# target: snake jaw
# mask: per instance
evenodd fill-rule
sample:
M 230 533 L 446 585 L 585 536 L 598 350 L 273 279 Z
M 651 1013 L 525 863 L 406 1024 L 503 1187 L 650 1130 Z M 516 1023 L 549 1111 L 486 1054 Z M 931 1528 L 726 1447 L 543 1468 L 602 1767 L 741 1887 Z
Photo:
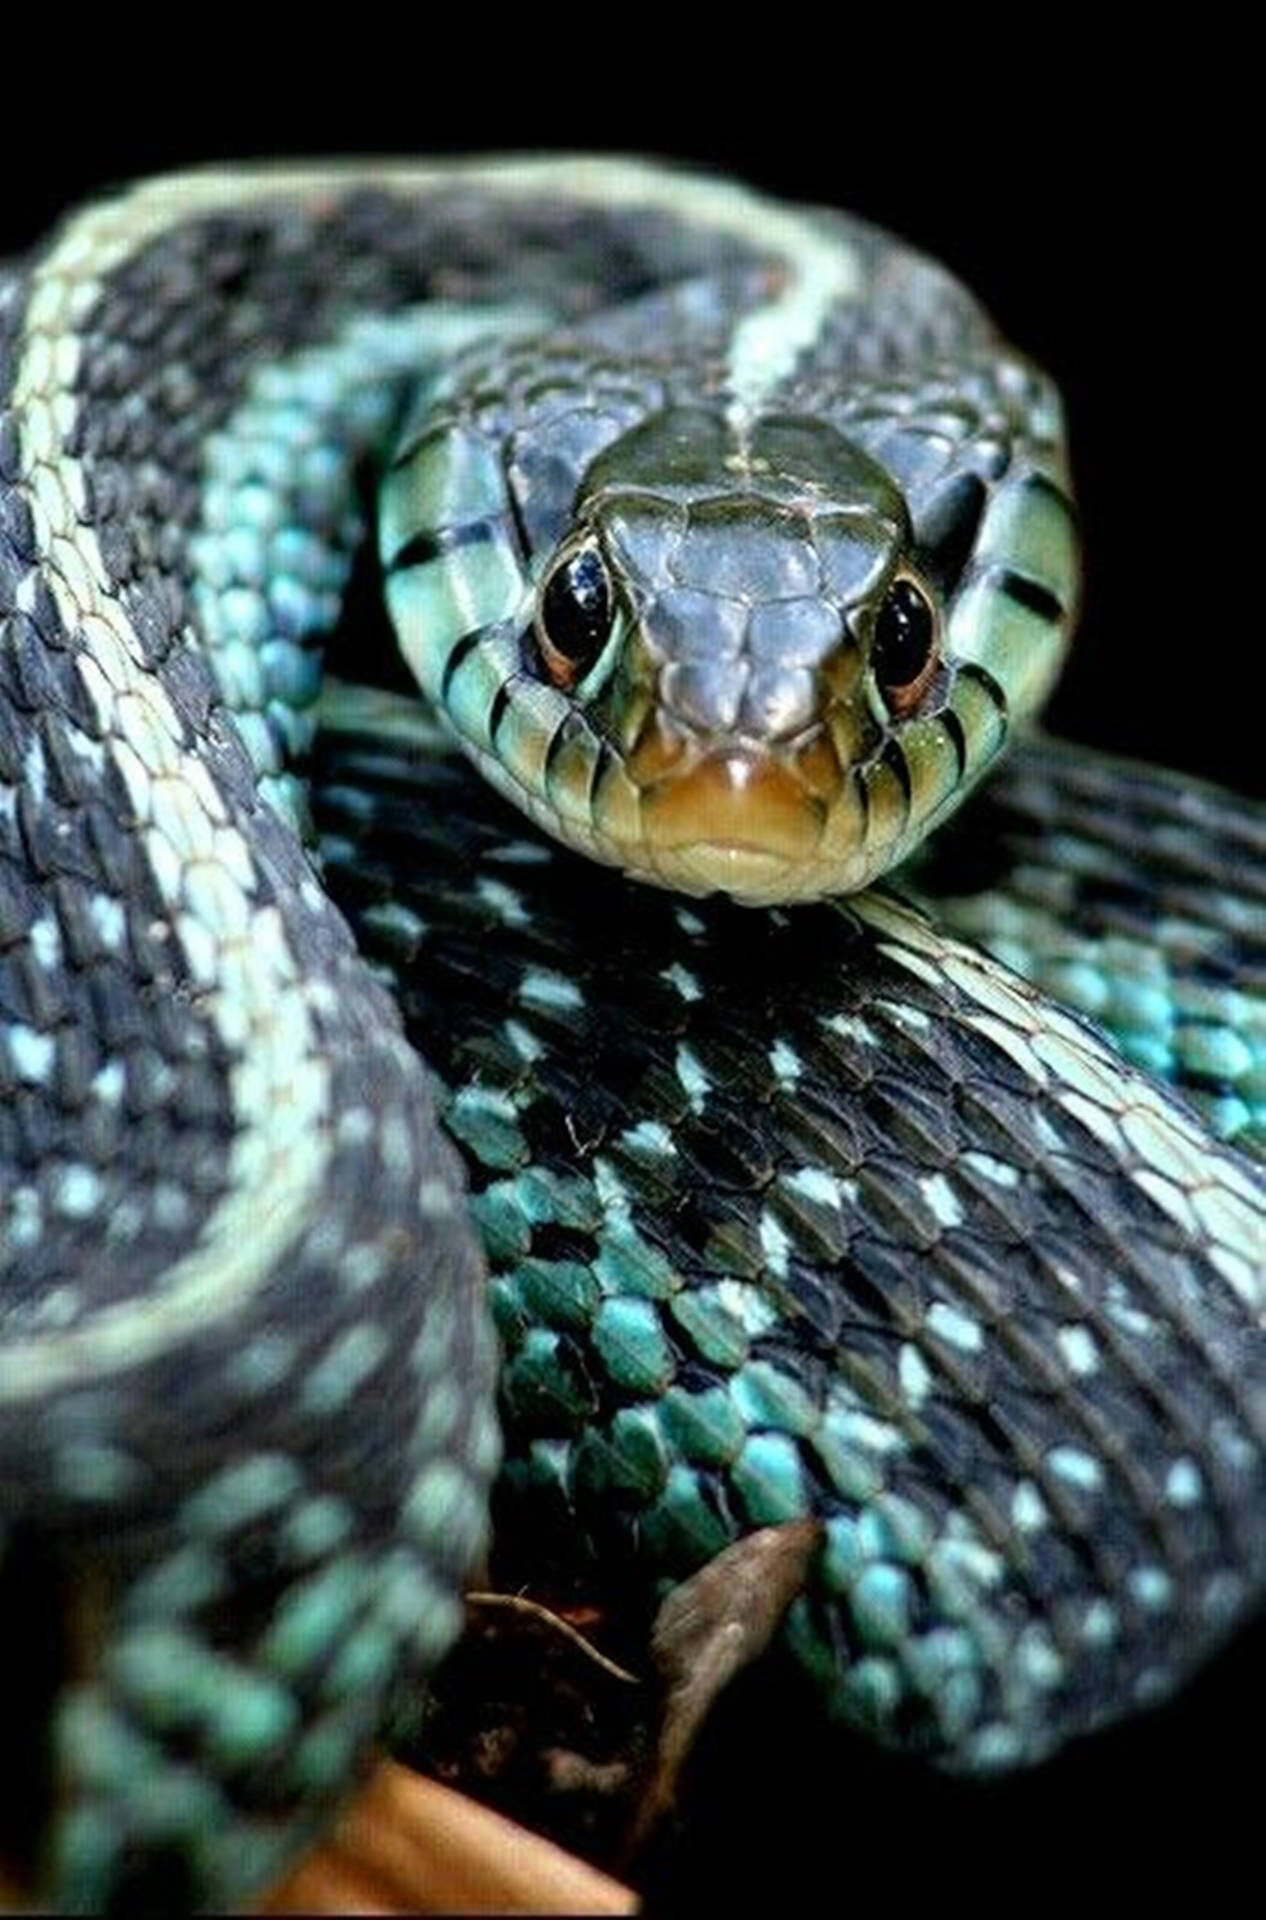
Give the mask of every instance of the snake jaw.
M 660 856 L 671 853 L 707 871 L 715 867 L 723 876 L 741 870 L 748 858 L 796 867 L 812 857 L 821 838 L 823 807 L 777 760 L 742 745 L 703 754 L 685 773 L 656 784 L 643 795 L 642 808 L 648 838 Z M 733 890 L 718 879 L 719 890 Z

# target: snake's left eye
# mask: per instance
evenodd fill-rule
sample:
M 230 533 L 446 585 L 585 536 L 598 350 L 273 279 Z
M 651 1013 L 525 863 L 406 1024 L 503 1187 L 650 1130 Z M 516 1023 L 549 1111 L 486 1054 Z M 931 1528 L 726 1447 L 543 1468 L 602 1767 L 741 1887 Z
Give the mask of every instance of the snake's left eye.
M 608 637 L 612 616 L 612 591 L 607 571 L 597 546 L 590 543 L 575 548 L 558 563 L 548 577 L 541 593 L 535 631 L 542 659 L 556 685 L 567 689 L 581 679 L 597 657 Z
M 901 719 L 913 712 L 930 683 L 938 655 L 938 619 L 927 593 L 913 579 L 902 575 L 891 584 L 877 612 L 871 642 L 871 666 L 880 695 L 893 718 Z

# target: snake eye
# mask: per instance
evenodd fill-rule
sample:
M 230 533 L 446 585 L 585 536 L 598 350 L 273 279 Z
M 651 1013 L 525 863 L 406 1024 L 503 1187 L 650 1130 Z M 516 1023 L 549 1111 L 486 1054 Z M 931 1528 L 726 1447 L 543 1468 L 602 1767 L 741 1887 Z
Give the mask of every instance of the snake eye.
M 609 634 L 612 615 L 612 593 L 606 569 L 596 545 L 588 544 L 573 549 L 551 572 L 541 593 L 535 629 L 542 659 L 556 685 L 568 689 L 587 672 L 601 650 Z
M 880 695 L 893 718 L 901 719 L 913 712 L 931 680 L 938 653 L 938 624 L 934 608 L 924 591 L 909 577 L 900 577 L 889 588 L 876 614 L 871 644 L 871 665 Z

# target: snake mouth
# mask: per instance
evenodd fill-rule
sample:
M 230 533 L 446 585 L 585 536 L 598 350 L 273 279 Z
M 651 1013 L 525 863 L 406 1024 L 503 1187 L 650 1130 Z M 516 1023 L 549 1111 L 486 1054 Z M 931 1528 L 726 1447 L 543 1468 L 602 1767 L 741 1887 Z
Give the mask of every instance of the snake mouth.
M 796 890 L 791 875 L 812 865 L 821 840 L 826 814 L 823 804 L 792 772 L 768 755 L 738 746 L 707 753 L 685 770 L 656 783 L 640 796 L 646 843 L 656 870 L 667 882 L 696 893 L 720 891 L 741 899 L 762 900 L 783 897 Z

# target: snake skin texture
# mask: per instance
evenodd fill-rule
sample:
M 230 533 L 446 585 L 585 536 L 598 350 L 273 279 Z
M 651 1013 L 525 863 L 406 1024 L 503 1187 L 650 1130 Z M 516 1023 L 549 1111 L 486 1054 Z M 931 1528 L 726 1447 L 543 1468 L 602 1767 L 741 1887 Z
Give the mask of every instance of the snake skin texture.
M 1202 1136 L 1185 1115 L 1079 1025 L 885 895 L 751 919 L 733 907 L 645 898 L 523 842 L 405 715 L 355 718 L 332 728 L 318 777 L 327 871 L 366 948 L 392 969 L 407 1025 L 449 1090 L 445 1121 L 467 1156 L 503 1349 L 509 1480 L 541 1504 L 543 1523 L 578 1516 L 596 1550 L 680 1575 L 751 1527 L 817 1515 L 828 1540 L 812 1590 L 793 1606 L 788 1636 L 836 1710 L 883 1738 L 973 1769 L 1031 1759 L 1122 1711 L 1161 1696 L 1252 1599 L 1262 1568 L 1260 1313 L 1260 1181 L 1229 1153 L 1199 1207 L 1221 1240 L 1207 1273 L 1191 1263 L 1193 1219 L 1172 1188 Z
M 1261 903 L 1261 820 L 1051 748 L 1014 776 L 1009 825 L 966 834 L 967 862 L 915 876 L 933 915 L 896 894 L 769 911 L 674 896 L 580 862 L 560 839 L 622 864 L 634 794 L 613 753 L 639 683 L 594 669 L 564 724 L 517 625 L 578 490 L 616 526 L 675 728 L 732 709 L 776 734 L 820 679 L 844 689 L 808 784 L 839 781 L 856 885 L 952 808 L 1058 671 L 1076 584 L 1055 397 L 945 272 L 867 228 L 656 168 L 546 162 L 185 178 L 90 208 L 0 279 L 0 1589 L 14 1699 L 0 1851 L 36 1900 L 83 1909 L 224 1906 L 262 1886 L 309 1839 L 363 1765 L 397 1695 L 450 1646 L 504 1445 L 503 1494 L 653 1587 L 677 1579 L 750 1527 L 815 1514 L 825 1545 L 784 1636 L 829 1709 L 889 1745 L 968 1772 L 1025 1764 L 1166 1694 L 1259 1605 L 1266 1572 L 1266 1479 L 1260 961 L 1244 951 Z M 811 609 L 866 635 L 867 597 L 904 540 L 926 561 L 945 608 L 923 705 L 877 717 L 861 641 L 824 654 Z M 545 840 L 452 757 L 384 657 L 383 584 L 410 662 L 493 783 L 516 791 Z M 1129 1060 L 1008 967 L 1116 1027 Z M 375 465 L 389 466 L 377 550 L 365 527 Z M 389 684 L 321 690 L 327 641 L 341 678 Z M 766 602 L 798 607 L 789 651 Z M 1207 1126 L 1152 1075 L 1201 1100 Z

